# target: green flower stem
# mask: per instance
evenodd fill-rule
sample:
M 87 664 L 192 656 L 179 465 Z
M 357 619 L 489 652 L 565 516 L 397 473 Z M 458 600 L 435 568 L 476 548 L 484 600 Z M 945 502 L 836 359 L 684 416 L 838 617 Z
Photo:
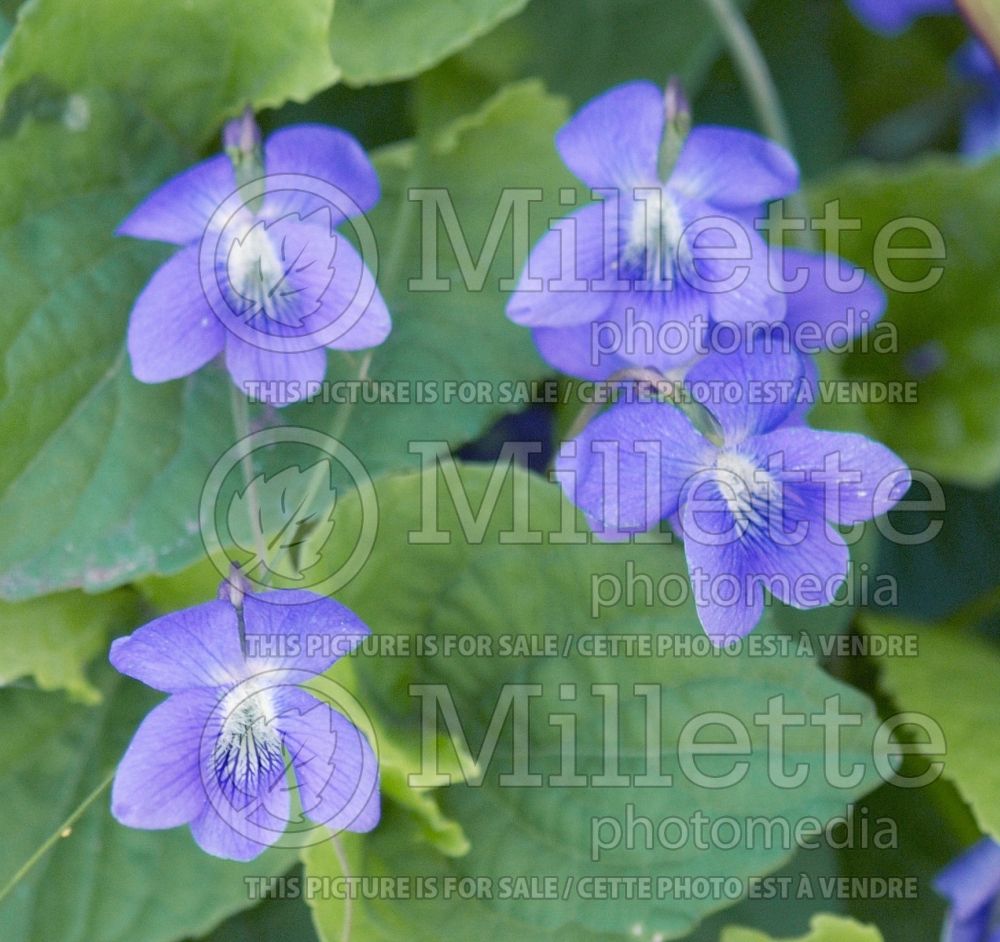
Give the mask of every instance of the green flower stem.
M 112 768 L 95 788 L 77 807 L 70 815 L 18 870 L 0 891 L 0 901 L 1 903 L 27 875 L 49 850 L 60 840 L 69 836 L 69 832 L 74 824 L 103 793 L 109 787 L 115 776 L 116 768 Z
M 280 546 L 268 546 L 261 529 L 257 524 L 260 513 L 260 503 L 255 484 L 254 471 L 250 454 L 246 453 L 241 459 L 241 467 L 247 494 L 247 503 L 256 543 L 255 547 L 256 561 L 244 571 L 249 573 L 259 568 L 264 570 L 255 581 L 265 582 L 275 555 L 280 551 Z M 242 439 L 251 434 L 248 403 L 245 397 L 234 387 L 232 401 L 232 412 L 237 438 Z M 309 507 L 322 488 L 330 483 L 325 473 L 326 467 L 320 462 L 310 478 L 302 503 L 302 507 Z M 329 435 L 341 445 L 340 440 L 347 428 L 355 404 L 353 400 L 342 406 Z M 358 381 L 367 380 L 373 354 L 369 349 L 361 358 L 356 377 Z M 336 450 L 329 457 L 335 457 Z
M 267 549 L 263 534 L 259 525 L 260 519 L 260 504 L 256 486 L 251 452 L 247 451 L 241 456 L 240 463 L 245 486 L 251 526 L 255 541 L 255 552 L 260 564 L 264 564 L 268 557 Z M 249 405 L 244 393 L 233 384 L 231 388 L 231 403 L 233 423 L 237 440 L 242 441 L 251 435 L 249 412 Z
M 352 926 L 353 912 L 351 894 L 347 893 L 344 900 L 344 911 L 340 942 L 349 942 Z M 348 859 L 341 842 L 338 836 L 331 836 L 331 843 L 341 869 L 343 877 L 349 879 L 351 875 Z
M 771 73 L 763 54 L 745 18 L 732 0 L 704 0 L 727 44 L 731 58 L 739 74 L 763 132 L 770 138 L 794 155 L 795 149 L 787 118 Z M 800 190 L 786 198 L 793 215 L 804 220 L 809 220 L 808 206 Z M 799 240 L 804 248 L 817 249 L 816 237 L 808 227 L 800 233 Z
M 344 404 L 337 415 L 337 419 L 329 434 L 337 443 L 335 447 L 339 448 L 342 444 L 341 439 L 347 429 L 355 403 L 355 399 L 351 399 L 348 403 Z M 308 508 L 316 497 L 324 485 L 329 485 L 329 481 L 320 462 L 310 480 L 301 507 Z M 357 382 L 364 382 L 367 378 L 373 354 L 370 350 L 365 353 L 360 362 L 356 377 Z M 336 450 L 329 457 L 335 457 Z

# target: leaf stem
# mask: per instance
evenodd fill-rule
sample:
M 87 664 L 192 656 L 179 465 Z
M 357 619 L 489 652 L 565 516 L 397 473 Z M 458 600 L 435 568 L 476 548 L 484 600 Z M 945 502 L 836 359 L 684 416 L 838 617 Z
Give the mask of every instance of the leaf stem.
M 765 58 L 744 16 L 732 0 L 704 0 L 726 42 L 731 57 L 754 109 L 759 125 L 766 135 L 794 155 L 795 149 L 789 123 L 776 86 Z M 800 190 L 786 198 L 792 213 L 803 220 L 809 220 L 808 206 Z M 815 234 L 807 228 L 801 232 L 801 242 L 805 248 L 816 249 Z
M 8 882 L 0 891 L 0 902 L 2 902 L 27 875 L 41 859 L 59 840 L 68 835 L 66 830 L 71 828 L 102 793 L 111 785 L 117 768 L 112 768 L 95 788 L 70 815 L 18 870 Z
M 264 564 L 267 559 L 267 550 L 262 527 L 260 502 L 257 491 L 251 452 L 245 449 L 241 455 L 240 462 L 249 512 L 251 528 L 255 543 L 255 552 L 260 563 Z M 249 406 L 246 398 L 240 389 L 232 384 L 231 391 L 231 406 L 235 432 L 238 441 L 245 441 L 252 433 L 249 416 Z
M 328 463 L 319 461 L 309 480 L 304 496 L 298 505 L 305 510 L 309 508 L 324 486 L 329 486 Z M 339 411 L 329 434 L 337 443 L 329 456 L 334 459 L 337 449 L 342 445 L 341 437 L 346 431 L 356 400 L 352 397 Z M 274 540 L 270 548 L 262 542 L 257 549 L 259 563 L 265 571 L 269 571 L 275 555 L 280 551 L 280 541 Z M 356 378 L 360 383 L 367 379 L 374 351 L 368 350 L 363 356 L 359 364 Z M 252 494 L 248 494 L 248 501 L 252 514 L 259 514 L 259 504 Z M 254 526 L 254 530 L 263 540 L 262 528 Z M 252 467 L 248 470 L 244 465 L 244 477 L 252 473 Z
M 347 428 L 357 398 L 352 398 L 339 410 L 335 422 L 330 430 L 329 435 L 336 443 L 329 457 L 334 458 L 342 443 L 341 439 Z M 309 482 L 301 504 L 302 508 L 309 508 L 324 485 L 329 486 L 328 472 L 324 473 L 325 469 L 331 467 L 321 461 L 317 465 Z M 360 362 L 356 378 L 358 382 L 363 382 L 367 379 L 374 351 L 370 350 L 365 353 Z
M 347 429 L 356 399 L 352 398 L 349 402 L 345 404 L 338 413 L 336 421 L 329 432 L 329 436 L 335 440 L 337 444 L 334 448 L 338 448 L 342 445 L 341 438 Z M 325 482 L 318 468 L 309 483 L 302 506 L 308 508 Z M 374 351 L 368 350 L 361 360 L 356 378 L 358 382 L 364 382 L 368 377 L 368 373 Z M 336 450 L 331 453 L 331 457 L 336 456 Z
M 352 894 L 346 893 L 344 900 L 344 912 L 341 936 L 340 942 L 349 942 L 352 927 L 353 911 Z M 331 836 L 331 843 L 341 869 L 343 877 L 349 879 L 351 875 L 348 859 L 340 840 L 338 836 Z

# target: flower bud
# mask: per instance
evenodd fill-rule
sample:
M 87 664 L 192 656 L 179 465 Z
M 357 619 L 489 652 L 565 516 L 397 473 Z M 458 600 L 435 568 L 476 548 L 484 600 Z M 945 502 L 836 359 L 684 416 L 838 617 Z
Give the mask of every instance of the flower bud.
M 225 151 L 231 155 L 253 155 L 261 145 L 261 134 L 251 108 L 247 107 L 241 116 L 226 123 L 223 132 L 223 144 Z

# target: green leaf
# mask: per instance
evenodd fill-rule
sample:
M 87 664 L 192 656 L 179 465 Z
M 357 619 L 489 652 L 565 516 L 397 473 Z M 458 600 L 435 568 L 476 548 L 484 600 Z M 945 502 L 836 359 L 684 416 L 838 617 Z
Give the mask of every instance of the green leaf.
M 344 81 L 353 85 L 365 85 L 409 78 L 429 68 L 463 47 L 524 7 L 528 0 L 464 0 L 459 4 L 445 0 L 337 0 L 330 41 L 334 60 L 342 71 Z
M 186 161 L 164 133 L 119 99 L 93 91 L 86 94 L 88 124 L 71 130 L 64 121 L 26 120 L 11 137 L 0 139 L 0 172 L 9 184 L 0 197 L 0 276 L 10 287 L 0 314 L 0 342 L 3 348 L 0 431 L 6 443 L 0 478 L 0 505 L 4 536 L 0 559 L 0 595 L 16 599 L 71 587 L 99 588 L 119 585 L 157 565 L 182 565 L 190 561 L 197 536 L 197 496 L 219 444 L 232 437 L 225 386 L 198 379 L 149 387 L 132 379 L 123 347 L 128 313 L 135 297 L 165 253 L 161 247 L 112 236 L 117 223 L 159 181 Z
M 862 922 L 873 922 L 880 926 L 888 942 L 911 942 L 926 935 L 928 927 L 943 926 L 947 907 L 946 900 L 933 890 L 933 881 L 937 874 L 966 847 L 977 839 L 979 833 L 966 807 L 949 781 L 943 779 L 923 788 L 907 789 L 887 784 L 865 797 L 855 808 L 856 814 L 867 815 L 873 826 L 881 820 L 894 822 L 895 841 L 881 842 L 856 840 L 854 845 L 838 851 L 840 876 L 865 880 L 875 875 L 886 879 L 915 881 L 917 890 L 907 898 L 889 898 L 890 894 L 858 893 L 845 901 L 848 913 Z M 924 766 L 915 764 L 909 774 L 918 775 Z
M 156 612 L 162 614 L 193 606 L 215 597 L 221 581 L 219 574 L 210 560 L 202 558 L 198 563 L 178 573 L 168 576 L 149 576 L 137 582 L 135 586 Z
M 397 730 L 379 721 L 379 717 L 368 714 L 365 718 L 371 728 L 362 730 L 371 742 L 377 743 L 381 793 L 409 814 L 401 818 L 398 827 L 405 840 L 428 844 L 446 856 L 462 856 L 468 852 L 470 844 L 460 824 L 446 816 L 442 811 L 436 797 L 437 787 L 411 784 L 411 776 L 419 773 L 422 760 L 417 743 L 409 738 L 400 737 Z M 336 683 L 356 696 L 363 693 L 359 688 L 353 659 L 342 658 L 328 674 Z M 459 775 L 461 763 L 473 761 L 466 751 L 458 755 L 453 752 L 454 762 L 446 763 L 448 774 Z M 447 757 L 447 742 L 442 735 L 436 747 Z
M 106 790 L 15 888 L 0 908 L 0 936 L 7 942 L 135 942 L 163 942 L 207 932 L 223 918 L 251 904 L 245 878 L 275 876 L 287 870 L 294 859 L 286 852 L 270 851 L 250 864 L 240 865 L 208 856 L 196 846 L 187 829 L 144 831 L 127 829 L 112 819 Z M 0 690 L 0 708 L 6 720 L 0 733 L 0 803 L 17 828 L 9 828 L 0 847 L 0 886 L 4 886 L 20 867 L 114 768 L 139 722 L 157 700 L 155 693 L 104 668 L 94 674 L 104 702 L 97 708 L 83 708 L 58 696 L 25 690 Z
M 986 490 L 974 490 L 947 483 L 944 487 L 943 510 L 907 510 L 890 512 L 888 520 L 901 533 L 930 535 L 934 537 L 916 545 L 906 545 L 890 539 L 881 540 L 877 571 L 891 575 L 898 585 L 898 606 L 892 614 L 907 618 L 935 621 L 948 618 L 961 609 L 988 595 L 1000 582 L 1000 517 L 995 511 L 1000 502 L 1000 485 Z M 976 559 L 976 565 L 969 565 L 969 559 Z
M 747 15 L 748 23 L 771 70 L 789 122 L 796 156 L 804 175 L 811 176 L 836 164 L 846 143 L 843 125 L 843 90 L 832 56 L 837 34 L 830 21 L 851 16 L 843 2 L 802 4 L 794 0 L 769 0 L 751 5 Z M 719 59 L 693 105 L 695 123 L 755 127 L 753 106 L 730 57 L 724 56 Z
M 413 815 L 413 839 L 425 841 L 443 854 L 454 857 L 464 856 L 470 849 L 470 842 L 459 823 L 447 817 L 442 811 L 432 789 L 409 784 L 409 775 L 419 773 L 422 760 L 411 744 L 397 743 L 383 731 L 379 737 L 379 754 L 382 792 Z M 440 754 L 447 755 L 448 743 L 442 738 L 436 748 Z M 456 761 L 449 769 L 449 774 L 458 775 L 460 762 Z
M 837 880 L 841 875 L 837 852 L 827 845 L 814 849 L 798 851 L 781 869 L 767 876 L 753 897 L 745 899 L 734 906 L 715 914 L 702 922 L 694 932 L 685 937 L 686 942 L 718 942 L 723 929 L 736 926 L 779 935 L 807 926 L 817 907 L 816 897 L 822 893 L 823 881 Z M 847 915 L 846 904 L 840 900 L 824 900 L 822 904 L 829 914 Z M 776 898 L 768 899 L 766 890 L 780 897 L 780 906 L 776 905 Z
M 875 32 L 855 16 L 847 3 L 831 3 L 829 36 L 833 41 L 829 54 L 836 69 L 843 105 L 840 115 L 848 138 L 840 144 L 844 155 L 851 152 L 854 140 L 860 153 L 881 160 L 903 161 L 927 150 L 952 151 L 956 148 L 958 127 L 972 91 L 957 78 L 953 60 L 956 51 L 968 38 L 967 26 L 957 17 L 931 16 L 920 19 L 901 35 L 887 36 Z
M 688 0 L 617 0 L 613 4 L 600 0 L 543 0 L 529 4 L 521 15 L 503 24 L 460 56 L 462 67 L 497 84 L 529 76 L 540 76 L 551 90 L 567 95 L 576 106 L 622 82 L 645 78 L 664 86 L 671 74 L 680 76 L 691 94 L 696 93 L 722 46 L 711 15 L 703 3 L 693 3 Z
M 903 710 L 925 714 L 938 723 L 943 731 L 948 751 L 943 760 L 943 775 L 954 783 L 962 797 L 967 801 L 982 831 L 1000 839 L 1000 768 L 990 760 L 1000 746 L 995 719 L 1000 709 L 1000 694 L 996 682 L 1000 664 L 1000 655 L 995 646 L 951 625 L 928 626 L 877 616 L 865 616 L 863 626 L 872 635 L 917 635 L 918 650 L 916 657 L 880 657 L 881 685 Z
M 811 920 L 810 930 L 806 935 L 790 939 L 783 940 L 783 942 L 882 942 L 882 934 L 873 926 L 867 926 L 849 919 L 826 915 L 817 915 Z M 780 942 L 765 934 L 752 930 L 739 928 L 728 928 L 722 934 L 719 942 Z
M 0 686 L 29 675 L 42 690 L 64 690 L 80 702 L 92 704 L 99 700 L 99 693 L 85 675 L 84 668 L 104 648 L 113 629 L 131 621 L 137 606 L 137 594 L 126 589 L 105 595 L 89 596 L 78 593 L 65 593 L 18 604 L 0 603 Z
M 297 942 L 318 942 L 312 925 L 311 912 L 302 898 L 289 895 L 288 897 L 269 898 L 249 909 L 232 916 L 207 935 L 199 938 L 196 942 L 257 942 L 273 939 L 293 939 Z M 301 881 L 301 872 L 298 867 L 285 878 L 285 886 L 291 886 L 295 880 Z
M 437 939 L 443 925 L 455 934 L 533 939 L 627 939 L 636 924 L 670 939 L 685 934 L 704 916 L 734 900 L 672 898 L 585 901 L 576 890 L 580 879 L 626 875 L 652 879 L 725 875 L 742 881 L 780 867 L 793 850 L 746 840 L 731 850 L 634 846 L 609 848 L 596 863 L 590 859 L 593 821 L 633 813 L 656 822 L 673 817 L 689 820 L 700 811 L 710 819 L 761 817 L 794 824 L 812 815 L 826 822 L 873 785 L 871 749 L 877 717 L 868 699 L 823 673 L 812 658 L 783 647 L 771 622 L 758 629 L 775 646 L 761 656 L 712 654 L 689 602 L 677 608 L 658 603 L 612 606 L 592 619 L 593 577 L 648 574 L 652 581 L 685 572 L 678 546 L 566 544 L 513 536 L 515 499 L 541 534 L 552 534 L 571 513 L 554 485 L 516 470 L 488 501 L 490 469 L 470 466 L 459 471 L 466 519 L 481 512 L 484 533 L 467 534 L 445 486 L 431 474 L 390 477 L 379 486 L 380 535 L 368 564 L 341 595 L 395 650 L 395 655 L 352 658 L 361 702 L 396 739 L 413 743 L 427 727 L 411 684 L 445 684 L 484 778 L 482 784 L 455 783 L 434 792 L 443 812 L 461 825 L 473 844 L 468 854 L 451 859 L 406 836 L 404 811 L 388 802 L 382 823 L 371 836 L 344 836 L 353 875 L 436 878 L 479 877 L 495 892 L 463 899 L 356 901 L 353 932 L 367 939 Z M 577 769 L 590 777 L 604 769 L 602 700 L 590 690 L 594 683 L 613 684 L 621 691 L 621 769 L 631 775 L 646 770 L 646 714 L 634 684 L 659 684 L 661 731 L 649 748 L 673 780 L 671 786 L 627 788 L 591 781 L 587 787 L 562 787 L 549 781 L 563 761 L 554 716 L 575 717 Z M 799 788 L 780 788 L 768 780 L 762 731 L 752 720 L 780 695 L 789 712 L 821 713 L 825 699 L 838 696 L 844 713 L 857 714 L 861 725 L 845 732 L 839 756 L 843 770 L 856 762 L 868 770 L 855 788 L 834 789 L 823 778 L 822 737 L 815 728 L 790 730 L 785 759 L 803 763 L 809 774 Z M 678 737 L 688 720 L 709 711 L 726 713 L 748 728 L 754 756 L 745 779 L 722 790 L 696 785 L 684 775 Z M 538 684 L 540 695 L 532 701 L 527 748 L 529 770 L 542 775 L 543 787 L 513 787 L 499 781 L 523 747 L 514 747 L 514 734 L 506 722 L 492 763 L 478 753 L 499 697 L 506 684 Z M 553 878 L 559 899 L 498 899 L 503 877 Z M 579 638 L 643 638 L 675 647 L 647 656 L 624 648 L 587 657 Z M 315 899 L 316 922 L 323 939 L 339 939 L 344 912 L 335 900 Z M 332 876 L 340 872 L 332 851 L 317 845 L 306 852 L 307 875 Z M 513 648 L 514 637 L 554 645 L 547 653 Z M 421 534 L 429 512 L 443 541 L 428 545 Z M 446 648 L 448 638 L 472 641 L 472 654 Z M 726 774 L 733 760 L 715 756 L 710 774 Z M 424 639 L 439 645 L 435 653 L 412 653 Z M 705 645 L 685 655 L 680 645 Z
M 111 236 L 116 224 L 157 183 L 186 162 L 162 133 L 116 99 L 95 93 L 88 96 L 89 125 L 73 132 L 62 122 L 27 120 L 12 138 L 0 139 L 0 172 L 10 183 L 0 199 L 0 275 L 10 287 L 0 314 L 0 337 L 5 347 L 0 429 L 7 443 L 0 483 L 5 538 L 0 553 L 0 597 L 19 599 L 69 587 L 108 588 L 148 574 L 178 572 L 203 554 L 198 525 L 199 497 L 213 465 L 233 440 L 228 375 L 210 366 L 188 380 L 148 386 L 132 379 L 123 345 L 131 303 L 165 253 L 162 248 Z M 335 407 L 321 400 L 282 412 L 284 421 L 336 434 L 350 412 L 345 442 L 372 475 L 417 464 L 407 447 L 415 438 L 462 444 L 513 405 L 500 398 L 500 383 L 541 370 L 529 332 L 506 321 L 499 281 L 517 274 L 510 223 L 501 235 L 496 255 L 482 270 L 483 289 L 461 285 L 454 248 L 443 235 L 439 242 L 438 269 L 454 280 L 450 291 L 409 291 L 408 281 L 421 275 L 420 207 L 408 198 L 409 187 L 449 188 L 475 259 L 505 186 L 541 187 L 553 205 L 559 185 L 570 180 L 552 148 L 552 135 L 565 117 L 565 105 L 533 83 L 509 89 L 481 110 L 428 140 L 393 148 L 377 160 L 385 194 L 371 219 L 375 234 L 387 250 L 380 277 L 397 325 L 388 341 L 375 352 L 369 373 L 389 391 L 377 402 Z M 487 395 L 468 403 L 446 398 L 443 383 L 487 383 Z M 344 356 L 330 356 L 329 381 L 355 379 L 358 365 Z M 532 223 L 535 236 L 548 219 L 541 205 Z M 255 474 L 284 472 L 279 455 L 274 466 L 257 466 Z M 425 394 L 433 386 L 438 399 L 429 403 Z M 347 486 L 343 473 L 331 486 Z
M 990 247 L 996 239 L 995 207 L 1000 201 L 1000 160 L 974 167 L 957 159 L 936 157 L 905 168 L 869 165 L 854 167 L 814 188 L 809 195 L 815 211 L 821 212 L 825 202 L 839 200 L 841 219 L 861 219 L 863 228 L 843 233 L 841 253 L 883 278 L 886 273 L 884 253 L 882 271 L 875 256 L 880 231 L 894 221 L 926 220 L 942 234 L 946 253 L 945 260 L 898 259 L 889 263 L 889 274 L 914 286 L 939 266 L 944 271 L 937 283 L 917 292 L 892 290 L 886 319 L 898 333 L 898 350 L 889 353 L 874 347 L 854 352 L 844 358 L 844 375 L 852 381 L 880 384 L 916 384 L 917 401 L 869 404 L 864 409 L 875 437 L 899 452 L 912 466 L 967 485 L 982 486 L 1000 477 L 1000 414 L 993 404 L 1000 398 L 1000 323 L 993 314 L 1000 299 L 1000 286 Z M 928 250 L 928 235 L 905 227 L 892 240 L 893 249 L 920 248 Z M 885 340 L 885 328 L 875 328 Z
M 376 159 L 384 196 L 369 218 L 383 251 L 379 260 L 381 285 L 395 323 L 388 341 L 374 351 L 369 374 L 384 392 L 379 401 L 355 404 L 343 440 L 373 474 L 418 463 L 408 449 L 411 441 L 446 441 L 457 445 L 473 439 L 499 416 L 520 406 L 505 395 L 505 386 L 516 391 L 513 380 L 531 378 L 544 372 L 528 330 L 508 322 L 504 312 L 508 291 L 501 289 L 501 281 L 518 277 L 527 245 L 515 246 L 509 218 L 499 235 L 494 257 L 486 254 L 487 237 L 505 192 L 535 187 L 544 198 L 531 206 L 531 240 L 540 236 L 551 215 L 560 215 L 558 191 L 574 183 L 554 152 L 553 136 L 566 117 L 565 101 L 547 94 L 538 83 L 526 82 L 503 90 L 474 114 L 463 116 L 438 133 L 380 152 Z M 427 211 L 410 192 L 416 189 L 447 191 L 467 246 L 453 244 L 442 224 L 435 228 L 438 237 L 434 271 L 424 268 L 424 243 L 421 213 Z M 285 410 L 291 422 L 323 429 L 336 424 L 329 404 L 314 403 Z M 328 380 L 353 380 L 358 370 L 336 355 L 330 361 Z M 465 283 L 459 259 L 467 248 L 472 263 L 481 262 L 480 273 Z M 450 283 L 431 290 L 413 287 L 413 282 L 440 278 Z
M 99 85 L 132 98 L 144 111 L 193 144 L 201 144 L 225 118 L 250 103 L 258 108 L 275 107 L 289 100 L 304 101 L 337 79 L 326 41 L 334 0 L 221 0 L 190 3 L 185 0 L 160 0 L 153 4 L 130 4 L 115 0 L 92 0 L 84 9 L 71 0 L 34 0 L 23 7 L 0 66 L 0 101 L 9 104 L 17 90 L 40 84 L 69 96 Z

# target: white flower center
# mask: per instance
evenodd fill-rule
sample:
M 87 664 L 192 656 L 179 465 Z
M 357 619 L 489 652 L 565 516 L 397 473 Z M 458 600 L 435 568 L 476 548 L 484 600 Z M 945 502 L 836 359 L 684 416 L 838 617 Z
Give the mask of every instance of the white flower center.
M 714 464 L 715 478 L 724 501 L 739 524 L 763 521 L 768 505 L 779 498 L 780 492 L 777 483 L 770 473 L 756 465 L 750 458 L 735 451 L 720 451 Z
M 223 723 L 214 748 L 212 762 L 219 784 L 227 795 L 238 794 L 255 797 L 272 783 L 282 770 L 284 761 L 281 736 L 277 728 L 273 700 L 266 691 L 251 693 L 242 684 L 224 699 L 221 705 Z
M 687 272 L 692 261 L 690 251 L 684 238 L 685 225 L 678 204 L 664 187 L 636 189 L 629 227 L 626 250 L 626 267 L 638 272 L 644 280 L 657 283 L 674 281 L 680 271 Z
M 281 323 L 285 297 L 289 293 L 290 287 L 287 282 L 289 271 L 279 254 L 263 222 L 248 217 L 246 223 L 238 228 L 243 234 L 232 241 L 226 261 L 228 283 L 236 294 L 241 314 L 249 320 L 262 313 L 267 319 Z

